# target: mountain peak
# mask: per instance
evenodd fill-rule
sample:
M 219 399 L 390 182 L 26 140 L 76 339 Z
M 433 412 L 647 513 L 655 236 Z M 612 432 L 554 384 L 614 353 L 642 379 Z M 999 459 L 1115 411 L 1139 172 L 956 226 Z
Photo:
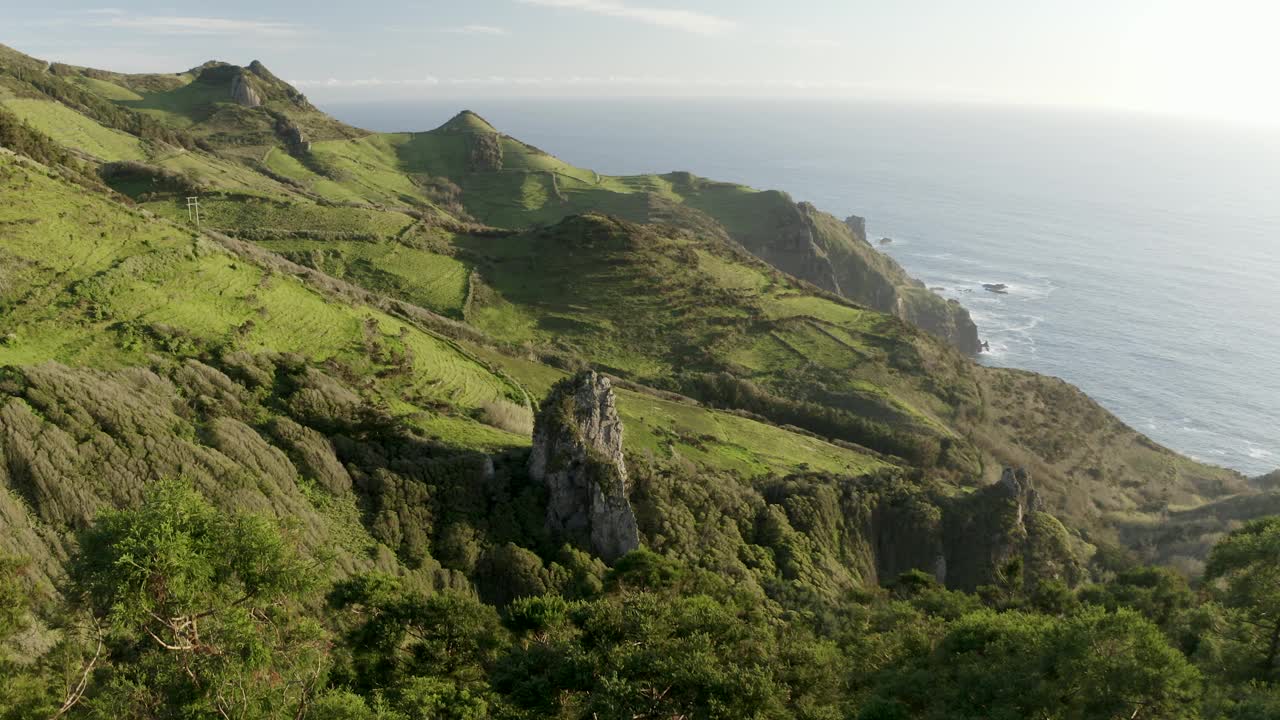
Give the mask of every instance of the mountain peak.
M 463 110 L 436 130 L 440 132 L 471 133 L 497 133 L 496 128 L 487 121 L 477 114 L 470 110 Z

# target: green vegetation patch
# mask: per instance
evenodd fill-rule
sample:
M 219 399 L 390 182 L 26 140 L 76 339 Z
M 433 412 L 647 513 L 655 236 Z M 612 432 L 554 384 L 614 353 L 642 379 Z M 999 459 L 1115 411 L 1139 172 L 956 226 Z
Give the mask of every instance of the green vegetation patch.
M 413 218 L 400 213 L 380 211 L 368 208 L 317 204 L 306 200 L 281 200 L 251 195 L 229 194 L 212 194 L 201 197 L 203 225 L 208 228 L 233 231 L 246 230 L 262 235 L 308 233 L 332 236 L 343 234 L 363 236 L 394 236 L 404 231 L 414 222 Z M 146 203 L 147 209 L 175 221 L 186 222 L 188 213 L 183 199 Z
M 105 127 L 64 105 L 53 101 L 23 98 L 13 98 L 3 101 L 4 107 L 27 122 L 33 127 L 69 148 L 75 148 L 105 161 L 126 160 L 144 160 L 147 156 L 145 146 L 138 138 L 118 130 Z
M 499 400 L 524 402 L 524 393 L 448 340 L 430 335 L 376 311 L 335 302 L 294 279 L 261 269 L 186 231 L 71 188 L 12 158 L 0 158 L 0 190 L 27 198 L 27 203 L 0 206 L 0 241 L 7 252 L 22 260 L 25 294 L 9 299 L 13 308 L 0 319 L 0 336 L 13 338 L 0 345 L 0 363 L 28 364 L 52 359 L 77 366 L 116 367 L 142 361 L 149 352 L 184 357 L 236 351 L 294 353 L 316 362 L 340 363 L 352 373 L 381 378 L 372 389 L 375 394 L 408 399 L 421 408 L 445 406 L 466 412 Z

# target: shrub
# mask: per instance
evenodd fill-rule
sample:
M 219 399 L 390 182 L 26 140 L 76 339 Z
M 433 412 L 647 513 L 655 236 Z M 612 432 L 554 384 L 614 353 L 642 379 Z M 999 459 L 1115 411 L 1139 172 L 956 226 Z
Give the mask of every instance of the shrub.
M 483 404 L 481 408 L 481 419 L 484 423 L 517 435 L 526 436 L 531 436 L 533 432 L 534 419 L 532 411 L 526 407 L 501 398 Z

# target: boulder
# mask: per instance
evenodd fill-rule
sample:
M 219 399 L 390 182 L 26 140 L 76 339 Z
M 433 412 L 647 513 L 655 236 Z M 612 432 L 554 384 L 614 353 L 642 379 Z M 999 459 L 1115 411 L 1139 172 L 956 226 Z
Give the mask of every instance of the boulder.
M 616 409 L 615 398 L 609 379 L 590 370 L 556 383 L 542 404 L 536 418 L 528 470 L 531 480 L 544 484 L 548 492 L 546 527 L 553 535 L 585 549 L 610 562 L 639 547 L 639 536 L 635 516 L 628 498 L 629 484 L 623 452 L 623 426 Z

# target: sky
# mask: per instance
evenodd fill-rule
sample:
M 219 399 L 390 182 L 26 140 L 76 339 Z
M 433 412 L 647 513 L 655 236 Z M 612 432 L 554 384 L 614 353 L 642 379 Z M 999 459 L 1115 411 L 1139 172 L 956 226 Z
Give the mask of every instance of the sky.
M 1280 41 L 1280 2 L 1269 0 L 575 0 L 421 0 L 417 2 L 278 0 L 221 0 L 213 4 L 115 0 L 92 2 L 0 0 L 0 42 L 41 58 L 129 72 L 175 72 L 214 58 L 243 65 L 256 58 L 320 103 L 419 98 L 489 97 L 712 96 L 775 98 L 848 98 L 921 102 L 969 102 L 1080 107 L 1205 117 L 1250 124 L 1280 125 Z

